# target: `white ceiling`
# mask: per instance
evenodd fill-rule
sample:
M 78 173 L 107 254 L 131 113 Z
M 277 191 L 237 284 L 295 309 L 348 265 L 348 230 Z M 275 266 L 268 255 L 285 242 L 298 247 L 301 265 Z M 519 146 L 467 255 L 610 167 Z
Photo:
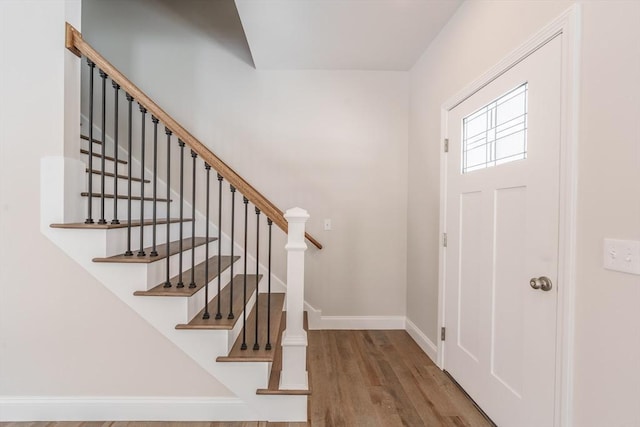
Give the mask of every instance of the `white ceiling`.
M 463 0 L 235 0 L 240 18 L 257 69 L 318 69 L 361 70 L 407 70 L 413 66 L 419 57 L 460 5 Z

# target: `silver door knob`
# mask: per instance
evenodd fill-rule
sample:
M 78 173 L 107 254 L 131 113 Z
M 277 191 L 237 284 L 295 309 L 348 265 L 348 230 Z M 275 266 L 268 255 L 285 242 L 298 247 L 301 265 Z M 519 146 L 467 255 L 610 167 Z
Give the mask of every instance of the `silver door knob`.
M 532 278 L 530 281 L 530 286 L 534 289 L 539 289 L 543 291 L 550 291 L 552 288 L 552 280 L 545 276 L 542 276 L 538 278 Z

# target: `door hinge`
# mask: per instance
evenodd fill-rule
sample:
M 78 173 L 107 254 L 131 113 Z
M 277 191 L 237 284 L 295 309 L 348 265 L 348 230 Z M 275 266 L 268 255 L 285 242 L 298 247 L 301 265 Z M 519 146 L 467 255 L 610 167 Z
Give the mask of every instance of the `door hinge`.
M 447 153 L 448 153 L 449 149 L 449 140 L 450 139 L 446 138 L 444 140 L 444 152 Z
M 447 233 L 443 233 L 443 246 L 446 247 L 447 247 Z
M 446 329 L 445 327 L 441 327 L 441 341 L 445 341 L 446 337 Z

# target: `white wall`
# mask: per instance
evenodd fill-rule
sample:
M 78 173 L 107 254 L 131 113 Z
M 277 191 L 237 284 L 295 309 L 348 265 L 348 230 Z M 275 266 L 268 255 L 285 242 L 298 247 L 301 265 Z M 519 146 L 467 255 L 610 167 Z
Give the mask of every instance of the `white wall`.
M 586 1 L 581 3 L 583 14 L 581 102 L 580 106 L 578 208 L 576 323 L 573 426 L 640 426 L 640 408 L 637 403 L 640 390 L 640 312 L 637 308 L 640 298 L 640 277 L 602 269 L 602 238 L 640 239 L 640 126 L 637 119 L 640 115 L 640 1 Z M 438 228 L 440 131 L 440 105 L 501 59 L 573 3 L 564 1 L 469 1 L 464 4 L 411 71 L 410 95 L 409 172 L 407 316 L 436 343 L 437 314 Z
M 640 2 L 587 2 L 583 2 L 583 25 L 580 138 L 579 145 L 579 184 L 578 215 L 575 368 L 575 407 L 574 426 L 587 427 L 609 426 L 640 426 L 640 309 L 640 276 L 609 271 L 602 268 L 603 238 L 640 239 L 640 110 Z
M 406 72 L 317 71 L 255 71 L 234 4 L 231 0 L 211 2 L 196 0 L 173 2 L 166 0 L 111 1 L 84 0 L 83 5 L 83 37 L 193 134 L 283 210 L 296 205 L 307 209 L 311 216 L 307 229 L 325 246 L 320 252 L 312 247 L 307 253 L 306 300 L 327 315 L 405 315 L 408 79 Z M 322 231 L 324 218 L 332 219 L 333 231 Z M 284 270 L 281 264 L 277 270 L 284 279 Z
M 80 24 L 80 1 L 6 1 L 0 1 L 0 39 L 2 50 L 0 69 L 0 314 L 0 396 L 227 396 L 229 391 L 125 305 L 40 233 L 40 190 L 39 163 L 42 156 L 64 156 L 68 146 L 78 146 L 79 119 L 65 121 L 65 105 L 79 114 L 79 99 L 70 99 L 64 85 L 64 68 L 74 61 L 64 47 L 64 19 Z M 77 78 L 67 84 L 79 85 Z

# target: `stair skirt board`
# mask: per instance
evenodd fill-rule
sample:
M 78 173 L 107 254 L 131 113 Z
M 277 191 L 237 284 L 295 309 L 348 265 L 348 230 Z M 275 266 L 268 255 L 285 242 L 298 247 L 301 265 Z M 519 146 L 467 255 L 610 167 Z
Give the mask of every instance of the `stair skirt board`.
M 228 355 L 238 334 L 238 330 L 177 330 L 176 325 L 189 323 L 204 305 L 204 292 L 200 291 L 190 298 L 143 297 L 133 295 L 136 291 L 152 288 L 162 282 L 164 262 L 138 264 L 126 263 L 118 264 L 93 262 L 92 257 L 108 257 L 120 251 L 126 229 L 83 229 L 67 230 L 50 227 L 50 223 L 83 222 L 87 203 L 76 206 L 81 199 L 77 191 L 79 173 L 86 177 L 86 164 L 81 161 L 59 157 L 43 159 L 41 163 L 41 232 L 166 338 L 206 371 L 227 387 L 233 395 L 232 401 L 216 398 L 148 398 L 74 397 L 52 398 L 29 397 L 21 398 L 0 398 L 0 419 L 33 420 L 36 415 L 49 420 L 102 420 L 106 419 L 173 420 L 240 420 L 307 421 L 307 395 L 266 396 L 256 394 L 257 390 L 268 386 L 271 362 L 216 362 L 216 357 Z M 271 276 L 272 292 L 282 292 L 287 288 L 277 276 Z M 204 245 L 196 249 L 196 265 L 204 260 Z M 210 300 L 216 295 L 215 280 L 209 284 Z M 172 218 L 180 200 L 173 191 L 171 197 L 179 202 L 171 205 Z M 232 280 L 228 268 L 221 279 L 225 285 Z M 222 246 L 227 252 L 230 242 L 229 237 L 223 234 Z M 190 253 L 186 253 L 183 269 L 190 269 Z M 171 258 L 171 273 L 175 276 L 177 256 Z M 204 226 L 204 216 L 196 210 L 196 221 Z M 210 244 L 210 256 L 217 255 L 217 244 Z M 254 293 L 246 309 L 251 310 L 256 298 Z M 196 227 L 196 235 L 202 236 L 205 226 Z M 259 274 L 267 274 L 266 266 L 259 264 Z M 248 255 L 247 264 L 254 267 L 255 259 Z M 235 244 L 235 254 L 242 254 L 239 244 Z M 145 230 L 145 244 L 151 233 Z M 192 208 L 184 201 L 186 213 Z M 216 230 L 215 224 L 209 223 L 210 230 Z M 230 410 L 225 409 L 227 403 L 231 403 Z M 260 285 L 266 287 L 266 281 L 262 280 Z M 159 244 L 163 235 L 158 233 Z M 132 251 L 139 249 L 132 244 Z M 189 275 L 183 278 L 188 283 Z

